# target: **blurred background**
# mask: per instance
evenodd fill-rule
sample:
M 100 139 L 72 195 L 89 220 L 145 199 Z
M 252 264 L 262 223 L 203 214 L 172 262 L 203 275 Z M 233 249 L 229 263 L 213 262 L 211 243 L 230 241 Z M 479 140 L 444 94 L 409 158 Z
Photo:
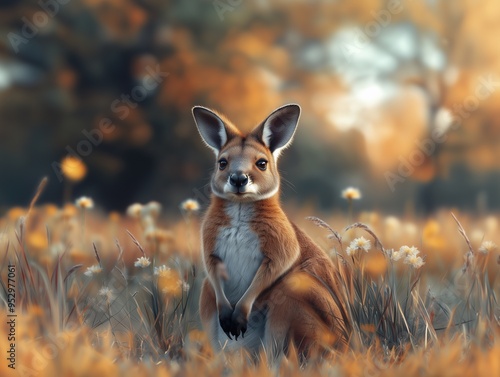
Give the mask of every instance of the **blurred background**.
M 29 203 L 42 176 L 49 176 L 50 182 L 40 201 L 59 204 L 82 195 L 91 196 L 102 208 L 121 211 L 134 202 L 160 201 L 168 211 L 178 211 L 179 202 L 193 196 L 205 205 L 213 155 L 200 140 L 189 109 L 194 105 L 204 105 L 222 112 L 241 128 L 249 129 L 264 119 L 274 108 L 293 101 L 302 105 L 303 113 L 293 146 L 281 157 L 284 202 L 301 206 L 309 205 L 328 210 L 345 206 L 339 193 L 347 186 L 356 186 L 363 192 L 362 208 L 399 213 L 407 211 L 426 215 L 446 206 L 481 213 L 500 209 L 500 173 L 500 3 L 496 0 L 321 1 L 163 0 L 2 0 L 0 6 L 0 210 Z

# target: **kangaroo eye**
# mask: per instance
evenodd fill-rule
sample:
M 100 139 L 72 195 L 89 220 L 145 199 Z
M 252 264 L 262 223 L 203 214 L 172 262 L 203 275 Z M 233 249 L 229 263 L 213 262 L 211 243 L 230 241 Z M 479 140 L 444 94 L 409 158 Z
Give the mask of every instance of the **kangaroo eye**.
M 219 170 L 224 170 L 226 167 L 228 163 L 226 159 L 224 158 L 220 160 L 219 159 L 218 165 L 219 163 Z
M 265 159 L 261 159 L 256 162 L 256 166 L 261 170 L 263 171 L 267 169 L 267 167 L 268 161 L 264 160 Z

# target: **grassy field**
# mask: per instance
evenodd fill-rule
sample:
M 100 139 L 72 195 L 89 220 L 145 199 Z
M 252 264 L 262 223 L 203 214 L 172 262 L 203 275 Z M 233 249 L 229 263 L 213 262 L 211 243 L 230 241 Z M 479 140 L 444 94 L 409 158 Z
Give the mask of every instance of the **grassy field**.
M 500 306 L 497 300 L 500 290 L 500 256 L 495 244 L 500 244 L 498 215 L 474 216 L 456 211 L 444 210 L 427 219 L 412 216 L 396 217 L 374 212 L 349 215 L 340 212 L 318 218 L 305 218 L 318 214 L 312 209 L 289 209 L 290 217 L 310 234 L 350 276 L 342 287 L 342 300 L 346 301 L 353 328 L 349 351 L 341 354 L 335 352 L 301 366 L 293 354 L 276 370 L 268 370 L 264 352 L 261 363 L 253 365 L 241 354 L 213 354 L 200 325 L 198 315 L 198 295 L 204 272 L 200 263 L 199 230 L 200 214 L 194 201 L 180 205 L 178 218 L 165 218 L 158 203 L 131 206 L 126 214 L 104 213 L 88 199 L 59 208 L 51 205 L 9 209 L 0 220 L 0 328 L 0 376 L 85 376 L 92 375 L 121 376 L 153 375 L 157 376 L 282 375 L 372 376 L 421 375 L 457 376 L 464 375 L 500 376 Z M 307 280 L 297 282 L 297 289 L 307 289 Z M 15 305 L 8 293 L 15 286 Z

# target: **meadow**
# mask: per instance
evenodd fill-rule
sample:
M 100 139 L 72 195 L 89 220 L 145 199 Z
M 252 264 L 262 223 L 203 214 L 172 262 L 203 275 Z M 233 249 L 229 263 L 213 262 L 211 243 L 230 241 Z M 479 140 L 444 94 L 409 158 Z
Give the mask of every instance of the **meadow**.
M 500 256 L 496 246 L 500 243 L 498 214 L 474 215 L 446 208 L 425 219 L 409 213 L 399 217 L 379 212 L 366 212 L 356 202 L 331 214 L 321 213 L 313 208 L 288 208 L 289 216 L 311 235 L 346 273 L 340 299 L 346 302 L 353 327 L 348 351 L 341 353 L 335 351 L 301 365 L 293 351 L 278 369 L 269 370 L 264 351 L 259 364 L 252 364 L 244 354 L 214 354 L 199 323 L 198 300 L 200 285 L 204 275 L 200 259 L 199 226 L 203 210 L 196 201 L 189 200 L 167 210 L 158 203 L 131 204 L 126 213 L 105 213 L 88 197 L 60 207 L 49 204 L 10 208 L 0 220 L 0 260 L 1 376 L 135 376 L 139 375 L 174 376 L 304 375 L 351 376 L 433 375 L 446 376 L 477 375 L 500 375 L 500 278 Z M 297 289 L 308 289 L 306 278 L 297 280 Z M 7 322 L 13 312 L 16 316 L 14 327 Z M 15 285 L 15 303 L 8 292 Z M 325 345 L 335 342 L 325 334 Z M 8 341 L 9 333 L 16 340 Z

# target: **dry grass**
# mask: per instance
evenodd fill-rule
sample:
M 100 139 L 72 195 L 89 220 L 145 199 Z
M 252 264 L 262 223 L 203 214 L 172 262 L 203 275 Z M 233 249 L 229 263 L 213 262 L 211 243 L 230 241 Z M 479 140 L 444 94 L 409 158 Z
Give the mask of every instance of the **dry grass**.
M 153 375 L 157 376 L 242 375 L 382 375 L 500 375 L 500 308 L 497 298 L 500 293 L 498 251 L 480 252 L 480 245 L 487 240 L 500 244 L 497 215 L 481 219 L 455 212 L 456 220 L 446 210 L 429 219 L 384 217 L 378 213 L 362 213 L 357 218 L 360 222 L 347 227 L 346 216 L 335 214 L 324 222 L 318 219 L 307 221 L 301 212 L 293 216 L 330 254 L 345 276 L 341 299 L 348 303 L 348 315 L 353 325 L 350 350 L 344 354 L 335 354 L 302 366 L 292 354 L 277 371 L 268 369 L 265 361 L 257 365 L 249 363 L 244 355 L 214 355 L 199 324 L 197 302 L 203 273 L 199 258 L 199 220 L 195 212 L 183 212 L 180 220 L 169 222 L 161 218 L 157 204 L 130 210 L 129 216 L 67 206 L 60 208 L 50 205 L 11 209 L 0 220 L 0 312 L 2 335 L 7 333 L 7 265 L 16 265 L 16 314 L 16 372 L 22 376 L 85 376 L 91 374 L 113 376 Z M 391 256 L 403 245 L 416 246 L 426 262 L 420 269 Z M 369 251 L 348 249 L 361 236 L 370 243 Z M 0 366 L 0 376 L 15 375 L 3 356 Z M 1 335 L 0 342 L 2 356 L 8 352 L 7 336 Z

